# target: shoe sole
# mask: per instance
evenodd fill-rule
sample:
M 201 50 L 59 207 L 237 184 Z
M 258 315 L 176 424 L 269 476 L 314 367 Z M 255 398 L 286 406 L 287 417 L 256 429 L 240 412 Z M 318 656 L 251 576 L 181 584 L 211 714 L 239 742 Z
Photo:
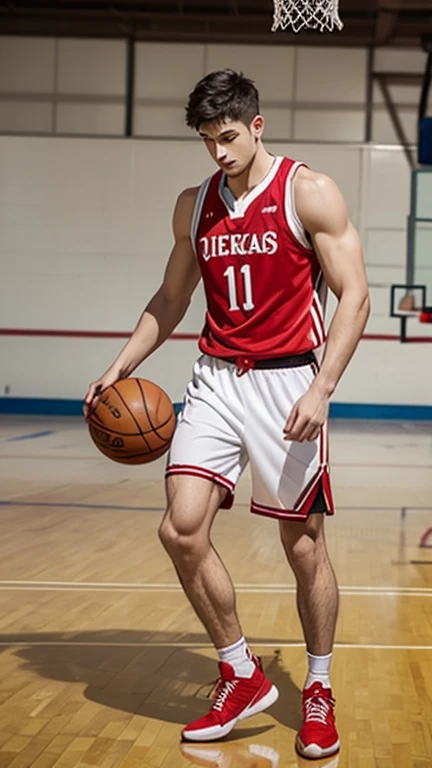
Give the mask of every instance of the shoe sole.
M 331 747 L 326 748 L 322 748 L 318 745 L 314 743 L 307 746 L 305 746 L 297 736 L 296 739 L 296 750 L 300 756 L 311 759 L 317 759 L 329 757 L 339 752 L 340 746 L 340 741 L 335 742 Z
M 208 728 L 191 731 L 183 731 L 182 736 L 183 740 L 200 742 L 216 740 L 220 739 L 227 735 L 234 727 L 238 721 L 246 719 L 265 710 L 275 703 L 279 697 L 279 691 L 273 684 L 269 691 L 253 705 L 247 708 L 237 717 L 227 723 L 223 726 L 215 726 Z

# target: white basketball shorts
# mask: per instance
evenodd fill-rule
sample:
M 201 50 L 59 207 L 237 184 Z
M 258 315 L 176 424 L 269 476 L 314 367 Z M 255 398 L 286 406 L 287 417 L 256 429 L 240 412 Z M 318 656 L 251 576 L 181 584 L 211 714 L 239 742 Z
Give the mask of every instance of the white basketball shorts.
M 316 366 L 311 364 L 293 368 L 252 369 L 238 376 L 235 364 L 203 354 L 194 365 L 192 379 L 187 388 L 183 406 L 170 449 L 166 475 L 192 475 L 213 481 L 225 487 L 228 493 L 222 506 L 228 508 L 232 505 L 236 484 L 245 466 L 250 462 L 252 479 L 251 511 L 266 516 L 291 520 L 305 521 L 321 486 L 327 514 L 334 514 L 328 466 L 328 452 L 327 423 L 322 428 L 319 437 L 313 442 L 292 442 L 284 440 L 283 429 L 293 406 L 309 388 L 316 374 Z

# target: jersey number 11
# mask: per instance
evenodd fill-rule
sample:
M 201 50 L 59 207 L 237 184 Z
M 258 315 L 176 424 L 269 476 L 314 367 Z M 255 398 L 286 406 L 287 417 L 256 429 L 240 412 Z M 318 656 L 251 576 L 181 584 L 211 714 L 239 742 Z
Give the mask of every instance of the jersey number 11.
M 252 286 L 250 265 L 245 264 L 239 270 L 243 277 L 243 281 L 244 301 L 242 305 L 243 310 L 249 311 L 254 309 L 254 306 L 252 294 Z M 235 268 L 234 266 L 229 266 L 225 271 L 223 276 L 227 278 L 228 284 L 229 311 L 239 310 L 236 279 Z

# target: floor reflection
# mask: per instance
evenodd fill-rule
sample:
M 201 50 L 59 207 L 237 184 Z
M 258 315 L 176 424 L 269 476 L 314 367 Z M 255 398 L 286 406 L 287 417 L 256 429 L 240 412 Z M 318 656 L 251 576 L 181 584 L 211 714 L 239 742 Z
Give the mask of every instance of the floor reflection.
M 182 754 L 194 765 L 209 768 L 282 768 L 279 753 L 271 747 L 252 744 L 198 744 L 182 743 L 180 747 Z
M 193 743 L 180 743 L 181 754 L 194 766 L 200 766 L 204 768 L 311 768 L 311 764 L 315 768 L 339 768 L 339 755 L 334 756 L 320 760 L 307 760 L 293 753 L 291 758 L 283 757 L 276 750 L 269 746 L 256 744 L 212 743 L 205 744 Z

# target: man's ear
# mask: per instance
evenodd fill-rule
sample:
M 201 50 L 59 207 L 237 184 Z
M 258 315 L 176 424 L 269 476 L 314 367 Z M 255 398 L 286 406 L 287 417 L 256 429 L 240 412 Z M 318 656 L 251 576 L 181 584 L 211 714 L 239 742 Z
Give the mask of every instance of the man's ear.
M 254 119 L 252 120 L 251 125 L 251 131 L 256 141 L 262 138 L 265 122 L 263 115 L 256 115 Z

